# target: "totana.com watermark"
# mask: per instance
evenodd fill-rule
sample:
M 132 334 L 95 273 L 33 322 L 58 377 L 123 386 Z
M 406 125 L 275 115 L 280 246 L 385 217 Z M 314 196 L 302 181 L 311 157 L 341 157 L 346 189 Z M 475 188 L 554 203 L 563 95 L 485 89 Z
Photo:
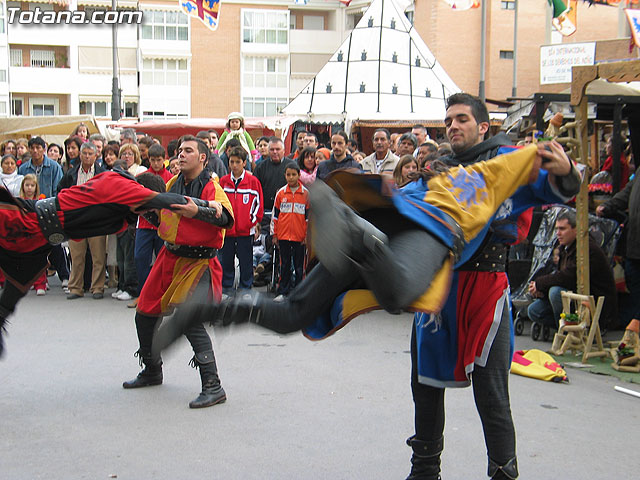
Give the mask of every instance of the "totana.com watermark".
M 142 23 L 143 11 L 115 11 L 111 10 L 105 11 L 97 10 L 92 12 L 63 10 L 59 11 L 44 11 L 37 7 L 32 10 L 22 10 L 18 7 L 7 7 L 8 14 L 7 19 L 9 24 L 17 23 L 22 24 L 132 24 L 138 24 Z

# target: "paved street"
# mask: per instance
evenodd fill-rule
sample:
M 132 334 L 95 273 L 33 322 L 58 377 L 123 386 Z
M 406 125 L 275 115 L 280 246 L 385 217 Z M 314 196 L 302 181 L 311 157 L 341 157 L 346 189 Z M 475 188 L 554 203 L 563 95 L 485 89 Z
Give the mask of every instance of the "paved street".
M 251 326 L 215 331 L 215 348 L 221 377 L 229 400 L 223 405 L 192 411 L 187 405 L 200 390 L 198 373 L 187 365 L 192 353 L 185 339 L 165 357 L 165 382 L 162 386 L 136 390 L 123 390 L 120 384 L 138 373 L 137 361 L 132 355 L 137 346 L 132 310 L 110 297 L 98 301 L 88 298 L 68 302 L 55 279 L 47 296 L 38 298 L 33 291 L 19 306 L 10 326 L 6 355 L 0 362 L 0 480 L 54 479 L 166 479 L 403 479 L 409 471 L 410 450 L 403 442 L 412 432 L 408 349 L 411 317 L 374 313 L 358 319 L 327 341 L 312 343 L 297 334 L 282 336 Z M 614 391 L 617 379 L 569 369 L 571 385 L 559 385 L 511 375 L 512 406 L 517 430 L 520 471 L 522 479 L 637 479 L 637 474 L 627 469 L 637 464 L 640 400 Z M 470 389 L 448 390 L 443 479 L 485 479 L 486 461 L 483 438 Z M 518 336 L 516 347 L 547 346 Z M 623 384 L 638 391 L 639 385 Z

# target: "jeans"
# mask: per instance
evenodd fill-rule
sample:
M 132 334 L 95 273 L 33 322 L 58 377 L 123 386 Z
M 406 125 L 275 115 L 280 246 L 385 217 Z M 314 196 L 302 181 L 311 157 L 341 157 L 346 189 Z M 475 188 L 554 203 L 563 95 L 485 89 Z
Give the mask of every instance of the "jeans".
M 562 299 L 561 293 L 568 290 L 559 286 L 555 286 L 550 288 L 546 298 L 538 299 L 533 302 L 528 308 L 527 315 L 529 319 L 533 321 L 549 327 L 557 328 L 559 323 L 560 315 L 563 312 Z
M 117 252 L 119 274 L 118 283 L 118 290 L 124 291 L 128 292 L 131 296 L 137 297 L 139 293 L 137 276 L 134 255 L 134 239 L 131 233 L 127 230 L 118 237 Z
M 230 237 L 226 236 L 223 247 L 219 251 L 218 257 L 223 270 L 222 284 L 223 290 L 230 291 L 233 287 L 235 276 L 235 257 L 238 257 L 240 269 L 239 289 L 248 290 L 252 288 L 253 282 L 253 236 Z
M 70 272 L 68 266 L 67 257 L 62 245 L 54 245 L 51 249 L 49 256 L 49 260 L 54 269 L 57 271 L 60 281 L 69 280 Z
M 149 274 L 152 266 L 153 254 L 157 256 L 164 243 L 157 234 L 157 230 L 153 229 L 137 229 L 136 234 L 134 252 L 135 266 L 138 283 L 138 296 Z

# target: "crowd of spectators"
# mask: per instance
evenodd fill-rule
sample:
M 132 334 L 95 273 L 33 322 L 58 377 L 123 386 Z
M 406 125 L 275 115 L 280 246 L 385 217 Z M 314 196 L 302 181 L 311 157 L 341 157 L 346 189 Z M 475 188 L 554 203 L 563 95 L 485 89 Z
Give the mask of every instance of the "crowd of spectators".
M 252 212 L 252 223 L 242 234 L 243 253 L 234 252 L 225 260 L 226 270 L 235 269 L 234 256 L 238 258 L 243 271 L 239 282 L 231 272 L 226 272 L 225 293 L 233 293 L 235 286 L 246 289 L 269 267 L 273 252 L 273 211 L 278 192 L 288 185 L 286 171 L 295 164 L 297 180 L 303 190 L 338 168 L 387 175 L 400 189 L 417 177 L 415 173 L 441 167 L 440 158 L 452 155 L 451 144 L 430 139 L 426 127 L 418 124 L 403 132 L 391 132 L 384 127 L 373 131 L 369 155 L 362 152 L 363 146 L 358 137 L 350 138 L 345 133 L 323 126 L 294 131 L 290 155 L 285 156 L 285 143 L 279 138 L 262 136 L 254 140 L 244 127 L 244 118 L 239 112 L 229 114 L 224 132 L 212 129 L 198 132 L 196 137 L 208 146 L 210 153 L 206 169 L 214 178 L 232 177 L 227 194 L 243 191 L 238 184 L 249 174 L 260 188 L 254 206 L 259 205 L 261 212 L 259 219 L 256 210 Z M 6 140 L 0 144 L 1 166 L 0 180 L 13 195 L 33 197 L 34 189 L 39 197 L 51 197 L 63 188 L 82 183 L 103 171 L 113 169 L 119 158 L 124 169 L 137 178 L 144 173 L 157 176 L 165 183 L 180 172 L 178 153 L 178 139 L 172 140 L 165 149 L 158 140 L 132 129 L 123 129 L 119 141 L 108 141 L 99 133 L 90 134 L 87 125 L 79 124 L 63 142 L 46 144 L 41 138 Z M 56 247 L 50 257 L 49 277 L 57 273 L 69 299 L 81 298 L 87 291 L 96 299 L 103 298 L 105 288 L 115 288 L 111 296 L 133 307 L 162 243 L 153 227 L 141 217 L 136 225 L 119 234 Z M 635 201 L 628 151 L 623 151 L 620 161 L 621 194 L 598 207 L 597 214 L 611 216 L 620 211 L 629 210 L 631 231 L 637 220 L 635 210 L 629 208 L 630 199 Z M 632 231 L 626 258 L 627 285 L 638 298 L 637 262 Z M 287 258 L 285 278 L 290 285 L 279 291 L 286 294 L 300 277 L 299 253 L 296 249 L 296 258 Z M 609 136 L 602 157 L 602 171 L 609 181 L 613 163 L 611 141 Z M 242 169 L 232 173 L 229 161 L 233 153 L 242 155 Z M 35 289 L 40 296 L 49 288 L 40 281 Z M 636 317 L 640 312 L 628 313 L 624 317 Z M 252 252 L 247 253 L 247 244 L 252 244 Z M 521 144 L 532 142 L 530 135 Z M 288 275 L 290 267 L 294 273 L 291 280 Z

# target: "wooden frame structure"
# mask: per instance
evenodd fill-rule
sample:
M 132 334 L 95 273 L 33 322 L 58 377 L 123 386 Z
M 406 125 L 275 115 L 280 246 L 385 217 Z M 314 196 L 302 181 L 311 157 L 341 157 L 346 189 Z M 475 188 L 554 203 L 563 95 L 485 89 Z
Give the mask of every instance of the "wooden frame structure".
M 572 68 L 571 96 L 570 101 L 575 110 L 577 136 L 580 143 L 580 155 L 579 162 L 589 166 L 588 151 L 588 120 L 587 113 L 588 99 L 586 95 L 586 88 L 589 83 L 598 78 L 602 78 L 612 82 L 627 82 L 640 80 L 640 60 L 634 60 L 583 66 L 576 66 Z M 576 202 L 578 235 L 577 236 L 577 260 L 578 294 L 589 295 L 589 253 L 588 230 L 588 186 L 589 176 L 585 175 Z M 620 106 L 616 115 L 621 115 L 622 111 Z

